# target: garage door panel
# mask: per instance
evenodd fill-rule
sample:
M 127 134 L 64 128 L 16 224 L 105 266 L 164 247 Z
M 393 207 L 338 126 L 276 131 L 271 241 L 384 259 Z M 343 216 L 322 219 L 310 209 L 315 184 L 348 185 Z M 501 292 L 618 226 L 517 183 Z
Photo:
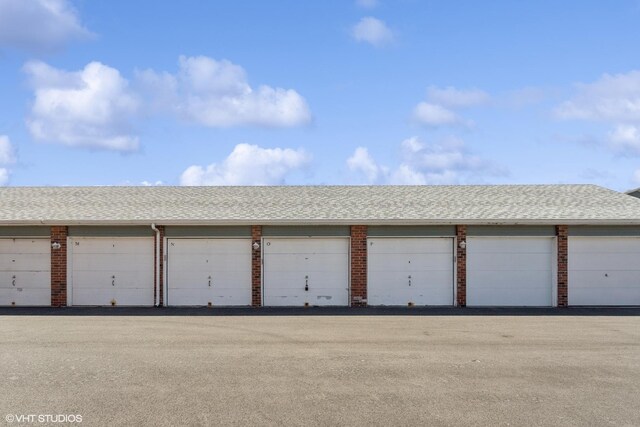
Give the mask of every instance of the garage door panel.
M 0 271 L 35 271 L 50 270 L 50 253 L 25 253 L 21 254 L 0 254 Z
M 552 255 L 550 252 L 544 253 L 533 252 L 505 253 L 497 253 L 473 252 L 473 258 L 468 257 L 468 267 L 480 270 L 494 270 L 503 271 L 516 269 L 521 271 L 523 270 L 532 271 L 542 269 L 548 271 L 552 262 Z M 552 247 L 547 247 L 549 252 Z
M 168 261 L 168 304 L 173 306 L 182 305 L 201 306 L 211 304 L 215 306 L 245 306 L 251 304 L 251 239 L 197 238 L 169 238 Z
M 148 306 L 153 305 L 154 269 L 154 247 L 152 238 L 115 237 L 111 238 L 97 237 L 77 237 L 70 240 L 71 256 L 71 305 L 110 305 L 113 299 L 117 305 L 130 306 Z
M 15 294 L 15 299 L 16 305 L 25 306 L 25 305 L 48 306 L 51 304 L 51 294 L 49 288 L 18 288 Z
M 29 254 L 33 253 L 46 254 L 50 253 L 50 239 L 34 239 L 16 238 L 14 239 L 0 239 L 0 254 L 11 254 L 15 255 L 20 254 Z
M 467 237 L 467 305 L 472 306 L 551 306 L 552 302 L 554 281 L 553 276 L 554 251 L 553 246 L 554 238 L 524 237 Z
M 170 267 L 173 272 L 187 272 L 193 270 L 198 270 L 213 264 L 210 256 L 206 256 L 206 254 L 190 254 L 176 253 L 175 250 L 170 252 Z
M 525 237 L 468 237 L 468 242 L 473 244 L 477 247 L 481 247 L 484 253 L 494 253 L 498 254 L 511 253 L 547 253 L 549 250 L 549 242 L 553 239 L 549 238 Z
M 312 239 L 302 238 L 300 239 L 269 239 L 265 240 L 265 252 L 272 254 L 311 254 L 334 253 L 344 253 L 348 252 L 348 239 Z
M 101 272 L 93 270 L 73 270 L 73 284 L 74 290 L 82 288 L 93 289 L 112 287 L 112 270 L 107 272 Z
M 149 289 L 149 287 L 143 288 L 119 288 L 115 287 L 114 298 L 119 306 L 138 306 L 149 305 L 149 301 L 153 301 L 153 288 Z
M 405 239 L 389 238 L 385 239 L 379 238 L 370 238 L 368 247 L 370 254 L 390 254 L 394 255 L 399 253 L 404 254 L 422 254 L 445 253 L 450 253 L 452 249 L 452 239 L 448 238 L 432 238 L 428 239 L 418 238 L 403 238 Z M 397 246 L 398 241 L 402 242 L 401 248 Z
M 479 282 L 483 284 L 482 286 L 488 288 L 497 288 L 504 289 L 508 291 L 517 291 L 519 288 L 523 293 L 528 291 L 523 288 L 544 290 L 546 295 L 551 277 L 549 271 L 530 271 L 525 276 L 521 271 L 489 270 L 474 271 L 473 284 Z M 474 293 L 468 289 L 468 293 Z
M 100 288 L 85 287 L 81 288 L 74 288 L 72 291 L 72 297 L 73 305 L 88 306 L 104 306 L 111 305 L 111 302 L 114 298 L 114 292 L 110 289 L 104 287 Z
M 51 302 L 50 240 L 45 238 L 38 239 L 28 238 L 12 238 L 8 239 L 0 239 L 0 305 L 37 306 L 49 306 Z
M 572 252 L 571 270 L 580 271 L 592 271 L 594 274 L 605 273 L 609 271 L 617 271 L 624 270 L 632 272 L 636 274 L 640 273 L 640 253 L 637 254 L 631 253 L 626 254 L 622 252 L 616 253 L 590 253 L 586 252 L 580 253 Z M 634 259 L 637 260 L 638 266 L 629 263 Z
M 640 305 L 640 237 L 582 237 L 574 236 L 569 238 L 568 275 L 569 279 L 568 296 L 568 304 L 573 305 Z
M 348 305 L 349 240 L 344 238 L 304 238 L 298 239 L 274 238 L 264 240 L 264 304 L 268 306 L 293 306 L 307 303 L 311 305 Z M 305 284 L 309 285 L 305 292 Z
M 477 306 L 546 306 L 550 305 L 549 300 L 538 293 L 531 289 L 522 290 L 513 288 L 496 287 L 496 288 L 487 287 L 482 290 L 476 292 L 472 295 L 467 295 L 468 300 L 470 297 L 479 302 L 472 305 Z
M 569 250 L 573 253 L 610 254 L 621 254 L 640 255 L 639 238 L 633 237 L 570 237 L 568 244 Z
M 450 270 L 452 267 L 452 250 L 450 249 L 448 253 L 441 253 L 437 252 L 428 254 L 410 254 L 406 253 L 386 254 L 378 254 L 369 255 L 368 260 L 370 264 L 370 272 L 383 272 L 388 270 L 415 271 Z
M 153 239 L 143 238 L 119 237 L 107 238 L 109 237 L 99 237 L 93 238 L 89 237 L 83 238 L 78 237 L 73 239 L 72 247 L 73 246 L 74 253 L 90 254 L 99 255 L 97 254 L 107 255 L 119 253 L 132 254 L 138 254 L 153 251 Z
M 19 271 L 17 272 L 6 272 L 0 273 L 0 281 L 8 287 L 32 288 L 35 289 L 43 289 L 50 291 L 50 271 Z M 13 286 L 14 280 L 15 282 L 15 286 Z
M 453 238 L 368 238 L 368 304 L 373 305 L 406 305 L 410 303 L 418 305 L 452 305 L 454 292 L 453 259 Z

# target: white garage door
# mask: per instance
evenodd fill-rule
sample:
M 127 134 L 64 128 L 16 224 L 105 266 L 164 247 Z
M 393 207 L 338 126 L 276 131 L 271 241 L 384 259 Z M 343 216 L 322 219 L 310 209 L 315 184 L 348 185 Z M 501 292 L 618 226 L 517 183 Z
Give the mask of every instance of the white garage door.
M 263 282 L 264 306 L 301 306 L 307 304 L 314 306 L 348 306 L 349 282 L 349 239 L 345 238 L 266 238 L 263 243 L 264 269 Z
M 573 305 L 640 305 L 640 237 L 570 237 L 568 243 L 568 304 Z
M 251 239 L 199 239 L 173 238 L 168 240 L 167 284 L 168 288 L 168 297 L 167 304 L 172 306 L 193 305 L 235 306 L 251 305 Z
M 132 237 L 99 238 L 85 237 L 76 237 L 69 240 L 70 272 L 70 281 L 69 304 L 74 305 L 93 305 L 104 306 L 114 304 L 120 306 L 152 306 L 154 302 L 154 238 Z
M 0 239 L 0 305 L 33 306 L 44 305 L 49 306 L 51 302 L 51 279 L 50 270 L 51 260 L 49 239 L 17 238 L 15 239 Z
M 452 305 L 454 300 L 453 247 L 453 238 L 368 238 L 368 288 L 367 292 L 369 305 L 406 305 L 410 303 L 418 305 Z
M 554 265 L 555 259 L 554 239 L 549 237 L 467 237 L 467 306 L 553 306 Z

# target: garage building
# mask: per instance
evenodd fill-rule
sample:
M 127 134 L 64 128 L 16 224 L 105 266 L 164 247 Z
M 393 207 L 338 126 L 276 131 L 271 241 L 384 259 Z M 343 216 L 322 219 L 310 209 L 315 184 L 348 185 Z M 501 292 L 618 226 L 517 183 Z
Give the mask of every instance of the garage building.
M 594 185 L 516 185 L 508 186 L 299 186 L 247 187 L 0 187 L 0 306 L 354 306 L 380 305 L 411 306 L 499 306 L 640 305 L 640 199 Z

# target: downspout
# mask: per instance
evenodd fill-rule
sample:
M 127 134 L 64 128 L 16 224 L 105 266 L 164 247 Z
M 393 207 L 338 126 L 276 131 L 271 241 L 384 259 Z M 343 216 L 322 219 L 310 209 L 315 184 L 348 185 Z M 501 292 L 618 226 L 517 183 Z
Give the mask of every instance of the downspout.
M 156 261 L 155 265 L 154 286 L 154 307 L 158 307 L 159 303 L 159 288 L 158 284 L 160 275 L 160 246 L 162 243 L 160 240 L 160 230 L 156 226 L 154 222 L 151 225 L 152 230 L 155 232 L 156 236 L 155 243 L 156 241 L 155 247 Z

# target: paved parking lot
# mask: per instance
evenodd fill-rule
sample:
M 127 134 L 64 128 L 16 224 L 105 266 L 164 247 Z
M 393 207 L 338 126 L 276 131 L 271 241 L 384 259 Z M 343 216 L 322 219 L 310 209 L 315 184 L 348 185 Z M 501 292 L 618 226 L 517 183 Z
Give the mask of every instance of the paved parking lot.
M 640 317 L 632 311 L 625 316 L 575 315 L 512 315 L 503 312 L 498 315 L 366 315 L 250 315 L 216 316 L 184 315 L 158 316 L 149 311 L 139 315 L 93 316 L 91 312 L 58 311 L 58 315 L 0 315 L 0 415 L 7 426 L 6 415 L 37 414 L 81 414 L 83 425 L 525 425 L 640 425 Z

